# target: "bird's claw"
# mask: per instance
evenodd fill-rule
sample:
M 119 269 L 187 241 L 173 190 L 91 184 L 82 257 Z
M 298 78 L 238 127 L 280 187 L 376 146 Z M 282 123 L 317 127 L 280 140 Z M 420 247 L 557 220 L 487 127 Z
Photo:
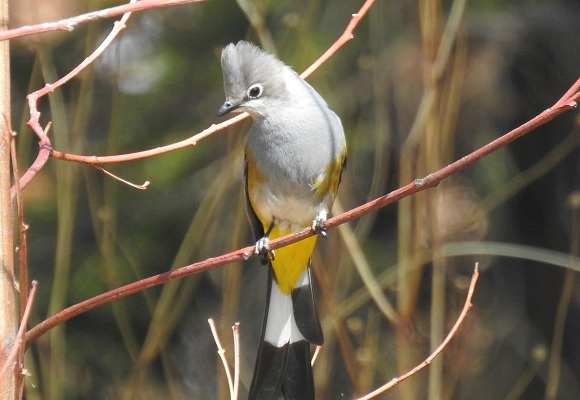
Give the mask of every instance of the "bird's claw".
M 318 234 L 323 237 L 327 238 L 327 230 L 323 225 L 326 219 L 320 217 L 316 217 L 313 221 L 311 228 Z
M 275 259 L 275 255 L 269 244 L 269 239 L 266 235 L 257 241 L 255 245 L 254 253 L 259 257 L 261 263 L 264 265 Z

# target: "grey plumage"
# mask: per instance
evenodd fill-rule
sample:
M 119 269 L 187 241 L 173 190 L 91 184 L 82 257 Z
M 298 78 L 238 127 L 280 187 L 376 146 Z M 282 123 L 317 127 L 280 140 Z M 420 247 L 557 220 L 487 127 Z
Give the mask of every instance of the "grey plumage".
M 249 216 L 257 242 L 256 250 L 270 267 L 268 301 L 262 331 L 262 338 L 250 391 L 250 399 L 314 399 L 314 386 L 309 358 L 311 344 L 322 344 L 322 332 L 318 321 L 310 277 L 310 257 L 316 238 L 311 238 L 278 250 L 274 259 L 268 247 L 268 240 L 311 226 L 321 232 L 325 221 L 335 198 L 346 156 L 346 147 L 343 129 L 339 119 L 317 92 L 294 71 L 276 58 L 249 43 L 242 41 L 225 47 L 221 58 L 226 100 L 217 113 L 221 115 L 234 111 L 247 111 L 254 120 L 246 141 L 245 158 L 246 195 Z

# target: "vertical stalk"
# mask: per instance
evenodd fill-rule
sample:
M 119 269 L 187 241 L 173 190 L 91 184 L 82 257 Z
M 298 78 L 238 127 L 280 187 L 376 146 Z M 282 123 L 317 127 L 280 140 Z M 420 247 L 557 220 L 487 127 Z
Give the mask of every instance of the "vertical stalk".
M 8 122 L 10 118 L 10 80 L 9 57 L 9 46 L 8 41 L 2 41 L 0 45 L 0 155 L 0 300 L 0 365 L 5 360 L 12 346 L 16 345 L 15 340 L 17 328 L 16 311 L 16 295 L 14 286 L 13 227 L 14 223 L 10 195 L 11 174 L 10 161 L 10 150 L 11 134 Z M 0 400 L 13 400 L 15 396 L 15 376 L 11 368 L 0 378 Z M 6 30 L 8 23 L 8 0 L 0 0 L 0 30 Z
M 563 389 L 559 387 L 561 371 L 561 360 L 564 336 L 565 325 L 569 307 L 574 293 L 575 281 L 576 273 L 574 269 L 570 268 L 565 272 L 563 285 L 555 319 L 553 336 L 549 359 L 548 374 L 548 378 L 546 383 L 545 400 L 553 400 L 557 399 L 560 388 L 560 395 Z M 580 203 L 578 200 L 580 197 L 578 193 L 572 193 L 569 198 L 569 204 L 572 209 L 572 227 L 570 253 L 571 258 L 576 258 L 580 253 Z
M 79 169 L 71 163 L 56 163 L 57 213 L 56 251 L 54 265 L 54 276 L 51 291 L 51 296 L 48 306 L 48 315 L 54 315 L 65 307 L 68 293 L 73 245 L 75 219 L 78 193 Z M 49 338 L 50 344 L 49 350 L 50 354 L 48 365 L 42 375 L 50 376 L 47 385 L 49 395 L 46 397 L 55 400 L 65 399 L 65 392 L 67 372 L 66 355 L 66 333 L 65 324 L 60 324 L 51 330 Z M 69 152 L 78 152 L 74 145 L 75 141 L 70 132 L 67 110 L 62 92 L 56 91 L 49 95 L 49 101 L 53 126 L 54 142 L 55 146 Z M 55 82 L 58 78 L 51 51 L 41 48 L 38 54 L 43 75 L 45 82 Z
M 401 151 L 400 177 L 402 185 L 418 176 L 424 176 L 448 163 L 453 150 L 455 124 L 462 79 L 464 47 L 458 46 L 457 40 L 465 7 L 465 0 L 454 0 L 447 21 L 444 25 L 441 0 L 419 0 L 418 5 L 423 61 L 423 77 L 424 91 L 414 123 Z M 397 306 L 404 327 L 410 327 L 415 316 L 423 270 L 420 266 L 411 265 L 414 255 L 424 251 L 426 245 L 433 249 L 430 321 L 430 347 L 432 351 L 439 346 L 444 337 L 446 314 L 446 263 L 439 250 L 442 241 L 437 202 L 444 188 L 438 187 L 426 192 L 422 192 L 399 202 L 399 254 L 400 266 L 398 276 Z M 421 346 L 406 336 L 410 328 L 397 331 L 397 346 L 399 370 L 404 372 L 417 363 L 417 354 L 413 355 Z M 427 399 L 434 400 L 443 400 L 443 360 L 439 357 L 430 364 Z M 420 384 L 401 385 L 403 399 L 414 399 L 422 395 L 423 389 Z
M 418 3 L 421 24 L 424 67 L 424 83 L 426 90 L 431 92 L 435 100 L 427 113 L 422 142 L 419 149 L 421 165 L 424 169 L 420 175 L 439 169 L 443 165 L 442 154 L 443 143 L 442 120 L 442 77 L 435 74 L 434 70 L 440 46 L 442 19 L 441 12 L 441 2 L 437 0 L 423 0 Z M 427 211 L 423 218 L 417 218 L 418 225 L 416 231 L 418 232 L 421 225 L 426 230 L 433 249 L 430 313 L 430 352 L 438 347 L 444 337 L 445 314 L 446 272 L 445 260 L 440 254 L 439 248 L 441 241 L 438 228 L 440 222 L 438 216 L 436 203 L 439 196 L 440 187 L 436 187 L 433 191 L 421 193 L 419 198 L 424 202 L 418 206 Z M 442 400 L 443 359 L 438 357 L 431 363 L 428 373 L 428 398 L 432 400 Z
M 406 182 L 435 170 L 440 163 L 439 145 L 440 131 L 439 114 L 440 80 L 433 77 L 432 70 L 437 56 L 441 31 L 441 5 L 439 0 L 419 0 L 418 6 L 423 58 L 423 71 L 424 93 L 414 122 L 408 137 L 401 150 L 400 173 L 400 183 Z M 398 226 L 400 267 L 398 273 L 398 286 L 397 299 L 398 311 L 403 322 L 404 329 L 397 331 L 397 354 L 399 371 L 403 373 L 415 366 L 423 357 L 420 344 L 411 331 L 424 271 L 421 266 L 411 264 L 414 255 L 424 251 L 424 245 L 419 238 L 423 232 L 433 239 L 433 211 L 432 199 L 436 196 L 430 191 L 417 194 L 411 198 L 402 199 L 399 203 L 399 217 Z M 406 400 L 418 398 L 423 389 L 420 383 L 421 376 L 417 376 L 414 383 L 401 386 L 402 398 Z M 434 275 L 441 270 L 434 268 Z

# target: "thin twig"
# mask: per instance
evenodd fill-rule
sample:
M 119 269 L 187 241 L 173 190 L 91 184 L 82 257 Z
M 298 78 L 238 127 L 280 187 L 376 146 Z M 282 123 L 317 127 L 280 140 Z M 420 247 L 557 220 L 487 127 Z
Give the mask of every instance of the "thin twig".
M 195 146 L 201 140 L 213 134 L 237 123 L 250 116 L 246 113 L 242 113 L 219 124 L 213 124 L 209 127 L 201 132 L 181 141 L 152 149 L 127 154 L 106 156 L 91 156 L 77 155 L 63 152 L 53 149 L 51 156 L 56 159 L 91 164 L 103 164 L 124 162 L 137 160 L 163 154 L 188 147 Z
M 555 105 L 554 107 L 559 107 L 566 104 L 573 105 L 571 104 L 579 99 L 580 89 L 580 78 L 579 78 L 562 97 Z
M 356 400 L 369 400 L 381 394 L 395 386 L 399 383 L 413 375 L 430 364 L 433 360 L 436 357 L 440 354 L 455 335 L 468 312 L 471 309 L 472 305 L 471 301 L 479 275 L 478 264 L 476 263 L 472 276 L 466 300 L 463 308 L 456 322 L 445 339 L 437 349 L 425 360 L 410 371 L 397 378 L 393 378 L 391 381 L 372 392 Z
M 98 165 L 94 165 L 92 166 L 106 175 L 114 179 L 131 187 L 141 190 L 146 190 L 150 183 L 150 181 L 146 181 L 142 184 L 136 184 L 126 180 L 114 174 L 109 171 Z
M 322 348 L 322 346 L 316 346 L 314 353 L 311 360 L 311 366 L 314 366 L 315 363 Z
M 208 321 L 215 342 L 218 349 L 218 353 L 223 364 L 227 379 L 229 387 L 230 395 L 232 395 L 234 391 L 233 387 L 233 383 L 229 366 L 227 360 L 225 356 L 225 349 L 222 347 L 213 318 L 209 318 Z
M 339 49 L 346 43 L 354 38 L 353 31 L 361 20 L 372 6 L 375 0 L 366 0 L 363 5 L 357 13 L 353 14 L 351 19 L 345 30 L 337 40 L 317 60 L 300 75 L 304 79 L 309 76 L 330 58 Z
M 26 328 L 32 305 L 35 297 L 37 285 L 37 281 L 32 281 L 27 303 L 22 317 L 16 339 L 10 352 L 4 363 L 0 369 L 0 376 L 4 375 L 4 374 L 13 362 L 19 350 L 19 349 L 23 347 L 24 343 Z
M 115 17 L 130 12 L 134 12 L 157 8 L 166 7 L 189 3 L 205 1 L 206 0 L 142 0 L 137 2 L 113 7 L 106 9 L 95 11 L 54 22 L 48 22 L 35 25 L 25 26 L 1 32 L 0 33 L 0 41 L 37 34 L 55 31 L 72 31 L 79 25 L 99 20 Z
M 127 11 L 119 21 L 115 21 L 112 31 L 107 36 L 101 44 L 90 55 L 71 71 L 54 83 L 47 83 L 43 88 L 31 93 L 27 96 L 30 113 L 30 118 L 27 124 L 37 135 L 41 141 L 48 141 L 46 130 L 42 128 L 39 121 L 41 114 L 38 110 L 37 103 L 40 98 L 52 92 L 75 77 L 93 62 L 96 58 L 100 56 L 121 31 L 126 27 L 126 22 L 132 13 Z M 131 0 L 131 3 L 135 3 L 137 0 Z
M 236 322 L 232 327 L 234 344 L 234 378 L 233 387 L 232 400 L 237 400 L 238 398 L 239 387 L 240 375 L 240 344 L 239 331 L 240 323 Z
M 52 150 L 50 144 L 45 141 L 41 141 L 39 144 L 39 151 L 36 158 L 27 170 L 20 178 L 17 182 L 19 184 L 14 184 L 11 188 L 10 192 L 11 196 L 11 200 L 15 198 L 17 190 L 22 190 L 36 175 L 44 166 L 49 159 Z
M 50 157 L 52 149 L 50 141 L 48 137 L 48 133 L 53 123 L 49 121 L 43 131 L 42 137 L 45 137 L 39 141 L 39 152 L 35 160 L 22 177 L 15 181 L 18 185 L 14 184 L 11 188 L 11 199 L 13 200 L 17 193 L 17 189 L 22 190 L 26 185 L 44 166 Z
M 177 269 L 143 279 L 120 287 L 90 298 L 69 307 L 55 314 L 43 321 L 27 332 L 26 341 L 28 345 L 32 342 L 55 326 L 80 314 L 109 302 L 143 290 L 149 288 L 157 286 L 165 283 L 220 266 L 236 262 L 242 262 L 245 258 L 245 254 L 249 253 L 255 249 L 253 245 L 217 257 L 208 259 Z

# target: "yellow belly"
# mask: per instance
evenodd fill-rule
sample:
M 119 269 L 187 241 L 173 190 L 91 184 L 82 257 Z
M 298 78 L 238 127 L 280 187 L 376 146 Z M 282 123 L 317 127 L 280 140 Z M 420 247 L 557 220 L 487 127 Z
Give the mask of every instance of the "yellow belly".
M 316 242 L 317 236 L 313 236 L 306 239 L 282 248 L 275 250 L 275 259 L 271 262 L 280 291 L 285 294 L 290 294 L 301 274 L 307 267 Z M 288 231 L 281 231 L 275 226 L 270 235 L 270 239 L 274 239 L 292 233 Z

